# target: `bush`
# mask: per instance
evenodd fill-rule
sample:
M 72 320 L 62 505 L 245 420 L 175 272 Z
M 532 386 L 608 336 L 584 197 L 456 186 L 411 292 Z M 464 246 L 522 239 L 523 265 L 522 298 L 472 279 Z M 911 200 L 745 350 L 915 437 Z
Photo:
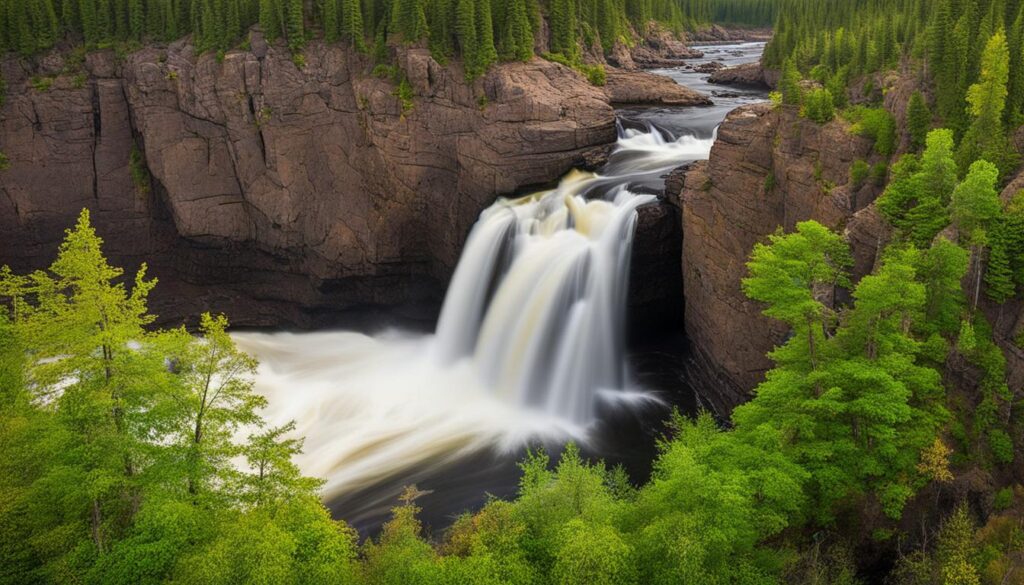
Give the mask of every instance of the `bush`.
M 401 108 L 403 117 L 413 109 L 414 105 L 413 99 L 414 97 L 414 92 L 407 78 L 402 80 L 394 92 L 395 97 L 399 99 L 401 103 Z
M 989 446 L 997 462 L 1004 464 L 1008 464 L 1014 461 L 1014 451 L 1012 441 L 1007 432 L 1002 429 L 997 428 L 989 430 L 988 439 Z
M 869 164 L 863 160 L 856 160 L 850 168 L 850 182 L 853 189 L 857 190 L 862 187 L 869 176 L 872 170 Z
M 1013 504 L 1014 493 L 1012 487 L 1007 487 L 998 491 L 995 495 L 993 503 L 993 508 L 997 511 L 1002 511 L 1010 508 Z
M 603 65 L 599 64 L 592 66 L 582 66 L 582 71 L 585 75 L 590 83 L 595 86 L 604 86 L 606 83 L 606 71 Z
M 897 144 L 897 129 L 895 120 L 891 113 L 883 108 L 874 108 L 856 107 L 848 110 L 846 117 L 854 124 L 850 132 L 875 140 L 875 150 L 883 156 L 890 157 L 894 154 Z
M 834 118 L 835 114 L 834 102 L 831 92 L 826 89 L 821 88 L 810 91 L 806 96 L 804 102 L 804 116 L 817 123 L 822 124 L 829 122 Z
M 875 185 L 880 187 L 885 185 L 886 180 L 888 173 L 888 166 L 883 162 L 879 162 L 872 167 L 871 172 L 871 178 Z
M 150 188 L 150 175 L 142 152 L 133 144 L 130 152 L 129 165 L 130 175 L 138 193 L 145 194 L 149 192 Z

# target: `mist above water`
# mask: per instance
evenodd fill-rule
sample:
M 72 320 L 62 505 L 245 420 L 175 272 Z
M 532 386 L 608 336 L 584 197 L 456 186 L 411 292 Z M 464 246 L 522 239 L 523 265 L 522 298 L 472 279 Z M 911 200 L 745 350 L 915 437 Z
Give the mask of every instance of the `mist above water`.
M 658 400 L 637 385 L 626 363 L 624 320 L 632 240 L 639 206 L 653 202 L 667 172 L 686 162 L 708 158 L 715 132 L 671 132 L 654 117 L 624 118 L 616 147 L 600 174 L 572 171 L 556 188 L 514 199 L 501 199 L 484 211 L 471 231 L 450 284 L 435 334 L 418 334 L 394 330 L 374 335 L 343 331 L 304 333 L 234 333 L 238 345 L 261 360 L 255 387 L 270 400 L 266 416 L 273 425 L 295 420 L 306 444 L 297 461 L 303 473 L 326 480 L 324 494 L 339 515 L 362 528 L 382 521 L 402 485 L 420 483 L 422 488 L 443 484 L 457 493 L 446 510 L 459 510 L 495 487 L 494 480 L 514 487 L 508 465 L 494 461 L 513 461 L 526 445 L 542 443 L 560 446 L 570 439 L 587 446 L 606 413 L 648 408 Z M 441 470 L 459 469 L 461 483 L 438 476 Z M 690 108 L 674 114 L 685 119 Z

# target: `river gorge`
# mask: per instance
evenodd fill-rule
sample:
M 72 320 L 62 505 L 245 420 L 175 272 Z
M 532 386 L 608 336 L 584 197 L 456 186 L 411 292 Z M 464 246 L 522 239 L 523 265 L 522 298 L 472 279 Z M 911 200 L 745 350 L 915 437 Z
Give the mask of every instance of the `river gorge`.
M 643 343 L 627 344 L 627 321 L 637 208 L 660 205 L 666 176 L 681 165 L 708 157 L 718 126 L 732 108 L 766 99 L 763 90 L 714 88 L 706 84 L 706 74 L 681 69 L 659 70 L 684 85 L 725 93 L 713 106 L 634 108 L 618 111 L 618 140 L 606 163 L 594 171 L 571 170 L 554 188 L 498 201 L 481 213 L 463 248 L 433 334 L 412 332 L 399 316 L 382 317 L 384 323 L 364 322 L 361 331 L 235 333 L 237 344 L 262 362 L 256 389 L 269 398 L 271 422 L 296 420 L 306 448 L 298 460 L 305 474 L 326 479 L 325 496 L 335 514 L 369 534 L 386 519 L 403 487 L 414 483 L 421 490 L 426 524 L 441 529 L 463 510 L 481 506 L 489 496 L 512 496 L 518 482 L 517 461 L 533 446 L 558 454 L 567 441 L 575 441 L 587 455 L 625 466 L 638 480 L 646 475 L 663 422 L 672 406 L 695 413 L 703 389 L 690 386 L 681 365 L 687 351 L 680 323 L 642 335 Z M 717 61 L 733 64 L 757 61 L 764 43 L 695 47 L 707 56 L 688 65 Z M 678 259 L 668 259 L 669 270 L 679 270 Z M 667 291 L 681 301 L 681 291 Z

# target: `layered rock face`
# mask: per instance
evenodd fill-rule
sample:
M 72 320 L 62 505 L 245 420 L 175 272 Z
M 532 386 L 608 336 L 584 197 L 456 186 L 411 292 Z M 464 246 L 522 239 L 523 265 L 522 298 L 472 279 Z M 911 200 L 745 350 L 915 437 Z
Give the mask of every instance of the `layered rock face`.
M 822 126 L 798 117 L 795 111 L 766 104 L 743 107 L 731 113 L 721 127 L 709 161 L 697 163 L 686 173 L 681 195 L 683 234 L 682 260 L 685 303 L 685 328 L 696 350 L 695 374 L 708 383 L 714 406 L 724 413 L 744 400 L 771 365 L 765 354 L 783 339 L 785 328 L 761 315 L 762 306 L 746 298 L 740 284 L 746 273 L 745 264 L 754 245 L 780 228 L 791 231 L 799 221 L 814 219 L 836 230 L 856 221 L 863 259 L 857 269 L 866 273 L 875 262 L 871 253 L 885 235 L 884 222 L 872 221 L 869 210 L 858 216 L 877 196 L 878 188 L 868 184 L 855 191 L 849 183 L 849 167 L 856 159 L 873 160 L 872 142 L 850 134 L 845 123 L 838 121 Z
M 541 60 L 503 65 L 469 86 L 457 66 L 441 68 L 424 49 L 403 50 L 397 59 L 413 95 L 399 98 L 391 81 L 370 76 L 365 58 L 343 48 L 313 43 L 305 49 L 305 66 L 297 67 L 285 49 L 269 45 L 253 34 L 252 50 L 197 57 L 188 43 L 145 49 L 120 61 L 111 53 L 89 54 L 81 76 L 55 74 L 48 89 L 29 78 L 68 69 L 57 56 L 31 72 L 15 59 L 2 62 L 8 89 L 0 120 L 0 147 L 12 164 L 0 176 L 0 262 L 21 270 L 45 266 L 52 258 L 64 231 L 83 207 L 88 207 L 112 261 L 132 269 L 145 260 L 162 283 L 153 294 L 153 309 L 169 321 L 207 310 L 226 311 L 238 325 L 309 324 L 321 314 L 364 305 L 393 305 L 437 296 L 456 262 L 464 239 L 480 210 L 500 195 L 553 180 L 572 167 L 594 165 L 615 137 L 614 113 L 604 92 L 564 67 Z

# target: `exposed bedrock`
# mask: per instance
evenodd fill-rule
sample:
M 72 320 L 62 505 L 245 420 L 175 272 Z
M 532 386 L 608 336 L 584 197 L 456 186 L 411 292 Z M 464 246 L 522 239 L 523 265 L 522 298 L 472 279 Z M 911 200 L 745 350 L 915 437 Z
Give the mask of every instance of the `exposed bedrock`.
M 761 315 L 762 306 L 744 296 L 740 283 L 746 272 L 745 263 L 755 243 L 781 228 L 791 231 L 797 222 L 812 218 L 837 230 L 856 223 L 856 237 L 863 241 L 858 257 L 877 247 L 877 240 L 884 236 L 881 225 L 865 216 L 851 221 L 875 199 L 878 188 L 869 183 L 855 190 L 849 181 L 849 167 L 856 159 L 875 160 L 871 141 L 850 134 L 845 123 L 838 120 L 823 126 L 798 117 L 796 111 L 767 104 L 743 107 L 731 113 L 721 127 L 709 161 L 697 163 L 686 173 L 681 194 L 683 234 L 682 260 L 685 304 L 685 329 L 695 349 L 694 375 L 704 380 L 715 409 L 725 412 L 744 400 L 772 365 L 765 354 L 783 339 L 785 328 Z M 862 260 L 859 270 L 870 270 L 874 255 Z
M 710 83 L 714 84 L 765 89 L 769 88 L 769 84 L 766 78 L 765 71 L 759 61 L 752 63 L 747 63 L 731 67 L 720 68 L 712 72 L 708 80 Z
M 764 104 L 738 108 L 724 121 L 708 161 L 696 163 L 685 173 L 682 187 L 670 188 L 680 193 L 684 239 L 682 259 L 685 305 L 685 329 L 694 346 L 691 376 L 701 381 L 714 408 L 724 414 L 746 399 L 772 364 L 765 354 L 785 339 L 785 327 L 761 315 L 762 305 L 747 298 L 740 287 L 753 246 L 780 228 L 790 232 L 799 221 L 811 219 L 844 233 L 853 254 L 852 281 L 856 281 L 876 268 L 881 252 L 893 236 L 891 227 L 873 204 L 881 189 L 870 180 L 855 188 L 850 181 L 850 166 L 858 159 L 873 164 L 883 162 L 869 140 L 851 134 L 847 123 L 838 119 L 822 126 L 800 117 L 792 109 Z M 1007 357 L 1008 381 L 1013 389 L 1024 383 L 1024 352 L 1011 341 L 1024 332 L 1024 303 L 1012 302 L 999 307 L 983 300 L 982 307 L 994 327 L 995 337 Z M 849 291 L 837 288 L 830 297 L 833 303 L 850 303 Z M 1004 191 L 1004 201 L 1024 186 L 1024 173 Z
M 0 261 L 21 270 L 45 266 L 53 257 L 64 231 L 83 207 L 89 207 L 112 260 L 133 270 L 144 260 L 160 280 L 151 305 L 166 320 L 179 320 L 205 309 L 227 312 L 240 325 L 310 324 L 320 315 L 368 305 L 393 305 L 438 298 L 476 215 L 499 195 L 551 181 L 575 166 L 593 166 L 615 137 L 614 112 L 605 93 L 567 68 L 541 59 L 499 66 L 470 86 L 457 66 L 441 67 L 422 49 L 403 50 L 397 60 L 412 89 L 412 100 L 396 98 L 395 83 L 369 75 L 366 58 L 340 47 L 311 43 L 305 50 L 305 66 L 297 68 L 286 49 L 267 45 L 254 33 L 251 51 L 231 51 L 220 61 L 213 55 L 196 56 L 188 43 L 144 49 L 119 62 L 112 52 L 89 54 L 80 74 L 55 55 L 31 67 L 11 58 L 2 62 L 8 97 L 0 113 L 0 150 L 8 156 L 11 168 L 0 173 Z M 153 180 L 139 177 L 140 164 L 131 165 L 133 147 L 140 152 Z M 53 79 L 46 89 L 37 79 Z

